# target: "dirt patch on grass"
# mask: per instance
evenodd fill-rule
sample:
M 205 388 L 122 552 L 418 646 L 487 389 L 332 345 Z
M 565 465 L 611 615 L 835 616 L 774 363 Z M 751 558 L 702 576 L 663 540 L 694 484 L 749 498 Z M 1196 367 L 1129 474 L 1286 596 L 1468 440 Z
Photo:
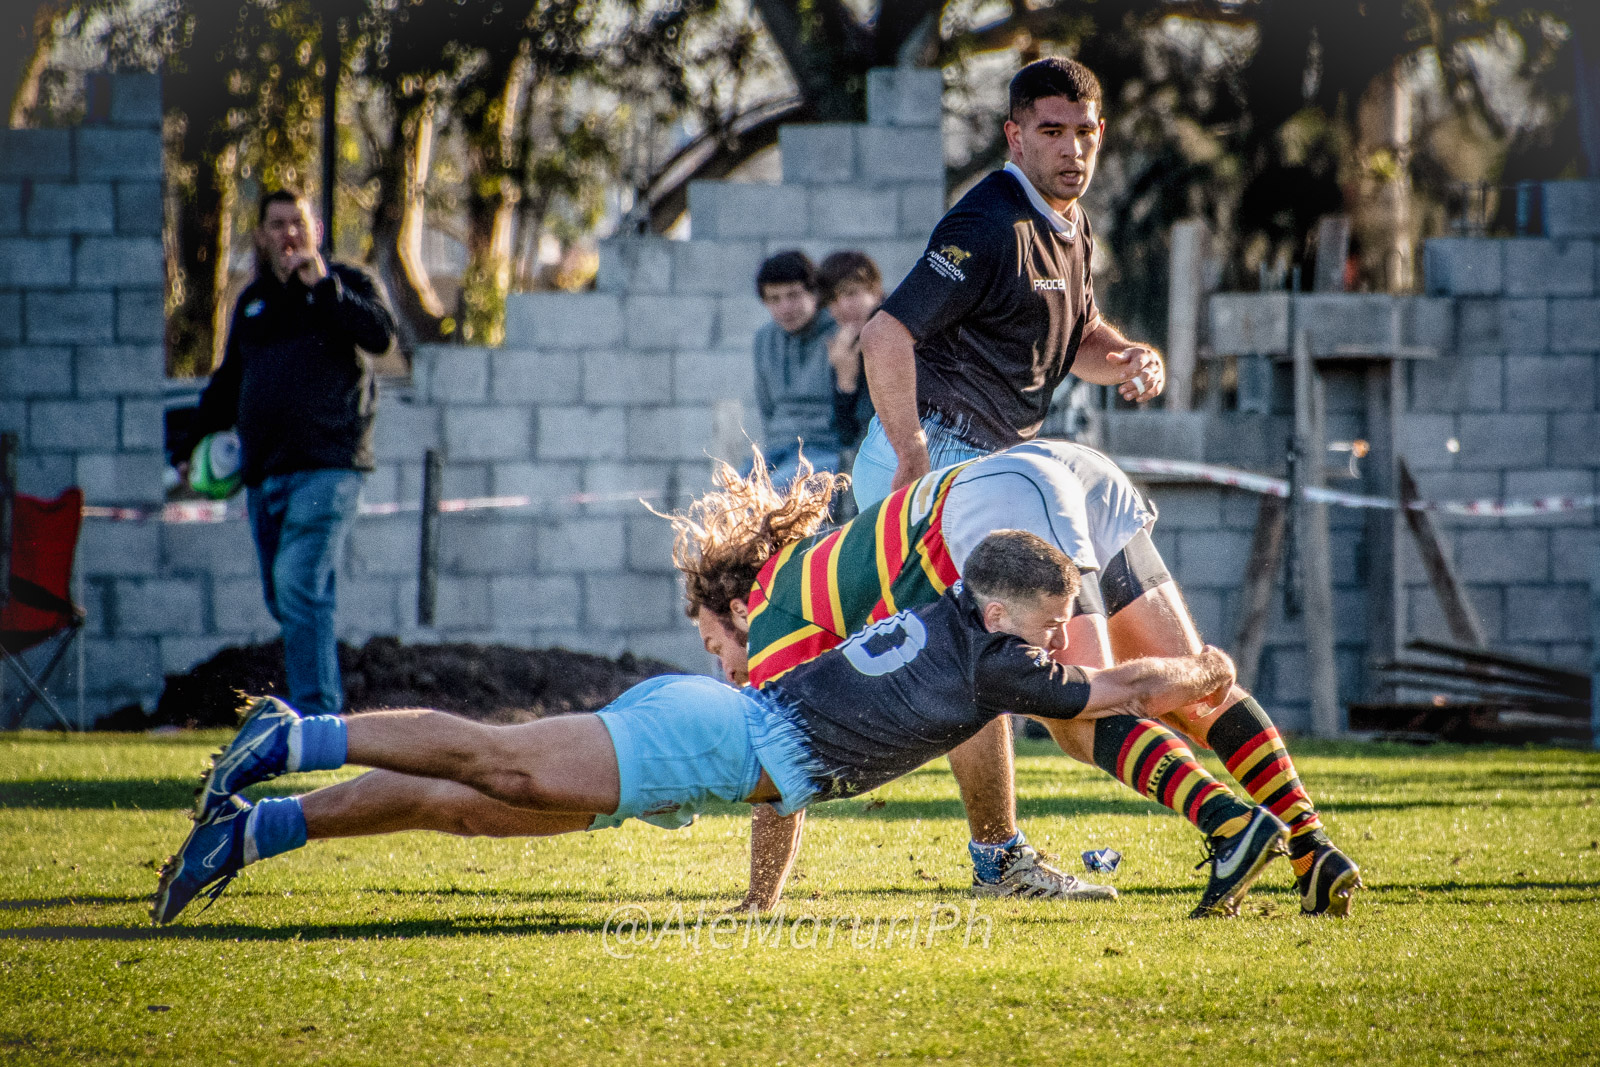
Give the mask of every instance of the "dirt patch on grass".
M 549 715 L 598 709 L 643 679 L 676 670 L 668 664 L 627 654 L 615 659 L 560 649 L 532 650 L 499 645 L 450 644 L 406 645 L 391 637 L 378 637 L 358 648 L 341 643 L 339 653 L 349 711 L 402 707 L 431 707 L 493 722 L 525 721 Z M 134 706 L 100 722 L 100 729 L 144 729 L 166 726 L 186 727 L 233 726 L 241 693 L 288 696 L 281 641 L 226 649 L 182 675 L 169 675 L 155 712 L 148 718 Z

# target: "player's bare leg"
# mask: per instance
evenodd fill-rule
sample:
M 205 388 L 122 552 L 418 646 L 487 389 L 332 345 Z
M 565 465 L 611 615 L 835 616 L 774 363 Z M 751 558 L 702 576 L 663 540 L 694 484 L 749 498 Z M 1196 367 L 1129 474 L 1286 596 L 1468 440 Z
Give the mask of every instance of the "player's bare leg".
M 1311 914 L 1347 915 L 1354 889 L 1360 886 L 1359 869 L 1330 842 L 1311 800 L 1270 717 L 1247 691 L 1235 684 L 1219 709 L 1196 705 L 1165 716 L 1165 720 L 1196 743 L 1213 749 L 1250 796 L 1284 821 L 1290 828 L 1290 860 L 1302 891 L 1302 910 Z M 1139 657 L 1193 654 L 1204 647 L 1176 583 L 1168 580 L 1138 596 L 1111 616 L 1108 627 L 1112 648 L 1119 662 Z
M 545 836 L 584 830 L 592 821 L 590 814 L 551 813 L 510 806 L 461 783 L 379 770 L 299 796 L 310 840 L 412 831 L 433 831 L 455 835 L 496 837 Z

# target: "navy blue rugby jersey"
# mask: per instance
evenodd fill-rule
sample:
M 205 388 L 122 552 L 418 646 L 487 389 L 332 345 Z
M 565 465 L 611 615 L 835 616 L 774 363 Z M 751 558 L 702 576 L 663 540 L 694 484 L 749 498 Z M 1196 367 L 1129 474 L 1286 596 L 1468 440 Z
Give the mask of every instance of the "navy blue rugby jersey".
M 1046 415 L 1053 393 L 1070 371 L 1086 329 L 1098 316 L 1090 273 L 1093 239 L 1085 211 L 1075 205 L 1076 227 L 1072 234 L 1058 233 L 1032 205 L 1017 178 L 1001 169 L 981 180 L 937 224 L 923 257 L 883 304 L 883 310 L 903 324 L 916 341 L 918 405 L 922 415 L 939 413 L 967 443 L 994 452 L 1035 437 Z
M 785 807 L 790 811 L 814 802 L 858 795 L 909 772 L 964 742 L 997 716 L 1006 712 L 1064 719 L 1076 717 L 1088 705 L 1089 685 L 1082 669 L 1053 662 L 1045 652 L 1012 635 L 986 631 L 977 602 L 958 583 L 936 601 L 919 609 L 901 612 L 871 624 L 837 647 L 794 669 L 760 691 L 768 713 L 766 736 L 755 741 L 758 753 L 779 758 L 761 760 L 782 790 L 786 783 L 777 766 L 801 767 L 812 794 L 803 798 L 784 791 Z

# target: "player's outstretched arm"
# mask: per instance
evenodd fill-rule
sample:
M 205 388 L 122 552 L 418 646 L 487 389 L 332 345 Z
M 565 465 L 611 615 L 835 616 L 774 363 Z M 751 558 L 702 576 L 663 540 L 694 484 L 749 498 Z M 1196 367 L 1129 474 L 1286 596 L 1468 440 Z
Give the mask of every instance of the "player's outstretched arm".
M 1104 670 L 1084 669 L 1089 685 L 1088 701 L 1079 718 L 1099 718 L 1118 714 L 1157 717 L 1196 703 L 1216 704 L 1225 699 L 1236 678 L 1235 665 L 1225 652 L 1213 646 L 1207 646 L 1202 652 L 1193 655 L 1161 658 L 1141 658 Z
M 805 812 L 801 811 L 788 816 L 780 816 L 770 804 L 754 804 L 752 815 L 750 886 L 745 898 L 735 907 L 736 911 L 769 911 L 777 905 L 798 853 L 802 838 Z

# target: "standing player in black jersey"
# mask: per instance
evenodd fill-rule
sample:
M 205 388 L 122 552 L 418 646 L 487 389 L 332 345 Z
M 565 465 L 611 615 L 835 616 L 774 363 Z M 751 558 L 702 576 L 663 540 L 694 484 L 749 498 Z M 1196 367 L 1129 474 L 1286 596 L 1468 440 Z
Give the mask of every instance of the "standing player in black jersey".
M 861 510 L 933 469 L 1015 445 L 1037 435 L 1054 392 L 1069 372 L 1090 383 L 1117 386 L 1127 400 L 1147 400 L 1162 391 L 1165 371 L 1156 350 L 1130 342 L 1099 315 L 1090 278 L 1093 233 L 1079 200 L 1089 186 L 1104 133 L 1100 84 L 1091 71 L 1074 61 L 1050 57 L 1025 66 L 1011 81 L 1006 135 L 1012 160 L 977 184 L 935 227 L 925 254 L 861 333 L 866 373 L 876 413 L 853 468 L 855 500 Z
M 336 801 L 341 785 L 251 806 L 236 794 L 246 786 L 286 773 L 359 763 L 473 792 L 510 808 L 544 813 L 547 835 L 605 826 L 633 817 L 672 829 L 690 824 L 708 800 L 768 802 L 785 814 L 825 800 L 856 796 L 905 774 L 965 741 L 998 716 L 1013 711 L 1049 719 L 1157 716 L 1197 702 L 1221 700 L 1235 679 L 1231 660 L 1213 647 L 1194 655 L 1137 660 L 1105 670 L 1065 666 L 1050 657 L 1063 650 L 1079 572 L 1059 550 L 1034 534 L 1010 529 L 991 534 L 972 551 L 964 580 L 931 605 L 885 618 L 762 690 L 735 689 L 700 676 L 665 676 L 640 683 L 599 713 L 558 716 L 516 726 L 489 726 L 435 711 L 412 710 L 304 717 L 276 698 L 262 698 L 208 774 L 194 830 L 162 872 L 152 916 L 165 924 L 208 886 L 214 899 L 245 864 L 302 846 L 310 839 L 400 828 L 376 818 L 356 832 Z M 1286 849 L 1287 829 L 1266 808 L 1247 806 L 1207 773 L 1180 742 L 1140 755 L 1156 789 L 1195 810 L 1219 857 L 1195 915 L 1232 914 L 1267 862 Z

